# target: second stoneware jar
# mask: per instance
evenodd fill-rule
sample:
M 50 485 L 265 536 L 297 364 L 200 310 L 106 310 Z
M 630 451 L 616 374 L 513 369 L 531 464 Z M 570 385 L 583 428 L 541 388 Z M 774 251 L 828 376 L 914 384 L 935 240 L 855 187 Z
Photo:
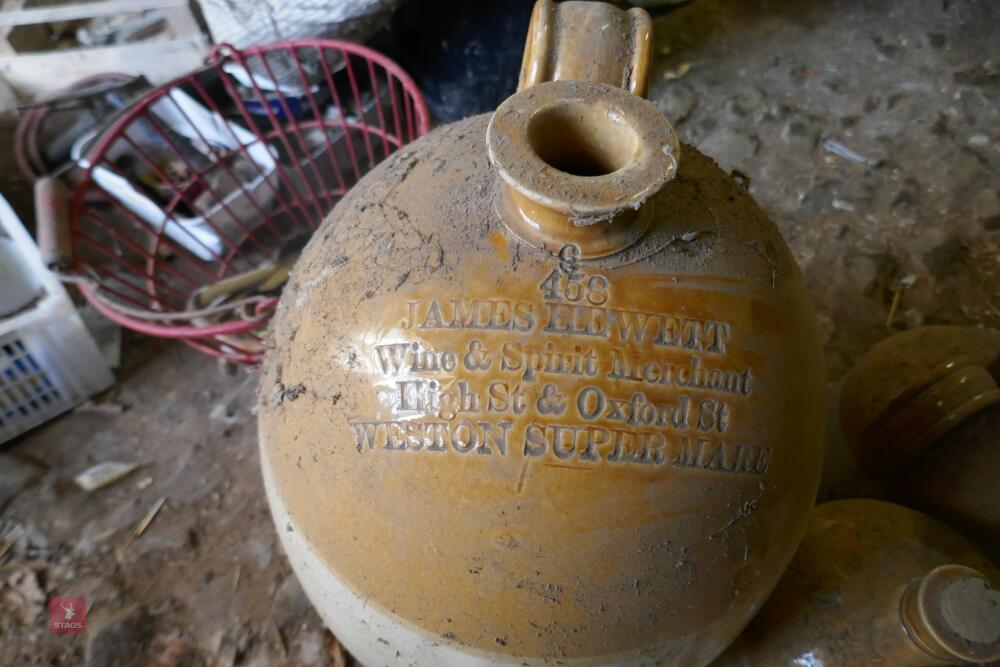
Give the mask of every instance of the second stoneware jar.
M 978 549 L 953 530 L 927 516 L 898 505 L 872 500 L 845 500 L 817 506 L 799 550 L 771 598 L 737 642 L 732 645 L 713 667 L 852 667 L 881 665 L 887 667 L 931 667 L 937 665 L 994 664 L 1000 653 L 1000 574 Z
M 305 250 L 278 308 L 261 384 L 260 433 L 264 479 L 273 515 L 292 565 L 327 625 L 366 665 L 706 665 L 736 636 L 772 591 L 800 540 L 818 483 L 825 386 L 821 345 L 799 269 L 776 228 L 737 181 L 692 147 L 680 145 L 668 121 L 644 98 L 651 48 L 649 15 L 600 3 L 540 2 L 532 19 L 519 91 L 495 112 L 439 128 L 374 169 L 338 205 Z
M 846 374 L 841 392 L 840 419 L 847 444 L 862 471 L 878 481 L 882 493 L 949 522 L 978 543 L 994 558 L 1000 557 L 1000 387 L 1000 333 L 968 327 L 934 326 L 918 328 L 895 335 L 876 345 Z

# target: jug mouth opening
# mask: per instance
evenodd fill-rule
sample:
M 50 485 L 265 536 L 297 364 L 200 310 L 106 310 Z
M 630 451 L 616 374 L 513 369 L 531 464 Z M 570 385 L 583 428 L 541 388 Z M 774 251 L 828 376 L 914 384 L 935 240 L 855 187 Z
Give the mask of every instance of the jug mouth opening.
M 950 661 L 956 659 L 969 662 L 981 663 L 992 662 L 1000 658 L 1000 611 L 997 606 L 1000 596 L 999 592 L 991 588 L 988 578 L 977 570 L 957 564 L 946 564 L 933 569 L 921 579 L 912 582 L 901 598 L 901 620 L 908 635 L 924 652 L 938 659 Z
M 670 123 L 651 103 L 624 90 L 602 83 L 583 81 L 550 81 L 527 88 L 508 98 L 492 116 L 487 132 L 488 155 L 503 183 L 499 213 L 510 230 L 524 242 L 556 251 L 569 242 L 579 246 L 583 258 L 609 255 L 634 243 L 647 228 L 651 216 L 640 209 L 676 174 L 680 144 Z
M 579 225 L 610 219 L 617 213 L 637 209 L 676 175 L 680 143 L 670 123 L 651 103 L 619 88 L 596 82 L 570 81 L 552 81 L 530 87 L 511 96 L 494 113 L 486 133 L 490 159 L 502 179 L 524 197 L 569 216 Z
M 548 165 L 561 172 L 580 177 L 594 177 L 605 176 L 620 171 L 636 159 L 639 153 L 639 138 L 634 128 L 630 126 L 624 117 L 606 104 L 587 104 L 578 99 L 570 99 L 539 110 L 529 121 L 527 131 L 528 141 L 537 156 Z

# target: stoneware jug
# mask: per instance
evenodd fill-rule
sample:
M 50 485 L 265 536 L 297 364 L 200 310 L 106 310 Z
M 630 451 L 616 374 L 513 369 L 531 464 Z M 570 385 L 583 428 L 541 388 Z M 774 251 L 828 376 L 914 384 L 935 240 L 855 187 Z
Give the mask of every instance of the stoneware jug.
M 886 495 L 945 520 L 979 543 L 994 558 L 1000 557 L 1000 387 L 1000 333 L 968 327 L 934 326 L 918 328 L 894 335 L 875 346 L 846 374 L 841 391 L 841 424 L 845 439 L 860 469 L 881 482 Z
M 292 565 L 329 628 L 366 665 L 704 665 L 718 655 L 752 617 L 780 577 L 802 535 L 818 483 L 825 383 L 821 345 L 799 269 L 776 228 L 739 184 L 694 148 L 680 145 L 669 121 L 644 99 L 651 48 L 650 19 L 643 9 L 624 12 L 604 3 L 540 2 L 533 13 L 518 92 L 493 113 L 442 127 L 398 152 L 365 177 L 337 206 L 304 251 L 277 310 L 262 380 L 259 426 L 264 479 L 274 519 Z
M 922 514 L 898 505 L 875 500 L 846 500 L 822 504 L 815 509 L 804 538 L 788 570 L 759 614 L 713 667 L 851 667 L 878 665 L 889 667 L 927 667 L 935 665 L 984 664 L 1000 659 L 1000 590 L 1000 573 L 969 541 L 950 528 Z

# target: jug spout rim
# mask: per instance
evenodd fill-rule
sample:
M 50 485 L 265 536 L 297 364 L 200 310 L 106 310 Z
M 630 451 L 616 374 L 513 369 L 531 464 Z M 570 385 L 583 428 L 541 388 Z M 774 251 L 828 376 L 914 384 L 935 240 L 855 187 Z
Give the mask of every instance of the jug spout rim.
M 906 588 L 901 600 L 900 611 L 901 621 L 909 637 L 921 650 L 939 660 L 946 661 L 960 660 L 980 664 L 1000 660 L 1000 592 L 992 589 L 987 576 L 975 569 L 956 564 L 947 564 L 935 568 Z
M 631 245 L 645 232 L 651 216 L 644 206 L 677 172 L 680 143 L 671 124 L 651 103 L 622 89 L 607 84 L 587 81 L 552 81 L 523 90 L 506 100 L 494 113 L 487 130 L 488 155 L 504 184 L 498 206 L 500 215 L 512 233 L 525 242 L 556 252 L 567 244 L 577 245 L 583 258 L 606 256 Z

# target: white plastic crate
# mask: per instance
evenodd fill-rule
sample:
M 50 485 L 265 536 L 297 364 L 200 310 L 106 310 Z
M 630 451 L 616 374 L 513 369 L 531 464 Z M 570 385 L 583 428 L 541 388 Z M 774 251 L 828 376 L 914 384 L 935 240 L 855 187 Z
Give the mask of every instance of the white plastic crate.
M 85 327 L 65 289 L 56 277 L 44 267 L 35 244 L 6 200 L 0 195 L 0 292 L 10 296 L 16 289 L 16 298 L 0 299 L 6 312 L 0 311 L 0 444 L 70 409 L 113 384 L 114 379 L 95 342 Z

